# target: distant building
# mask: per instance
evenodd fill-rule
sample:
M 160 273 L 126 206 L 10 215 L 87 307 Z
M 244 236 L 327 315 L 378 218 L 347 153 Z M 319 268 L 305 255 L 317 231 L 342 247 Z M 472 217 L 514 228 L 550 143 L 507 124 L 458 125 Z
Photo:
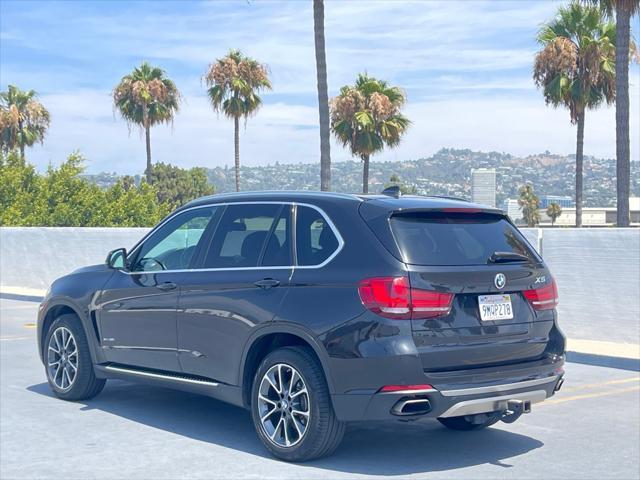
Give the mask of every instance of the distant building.
M 472 170 L 472 178 L 471 187 L 472 201 L 475 203 L 496 207 L 496 174 L 495 169 L 480 168 Z
M 568 196 L 548 195 L 543 195 L 539 197 L 540 201 L 540 208 L 547 208 L 550 204 L 555 203 L 559 205 L 563 208 L 568 208 L 575 207 L 575 203 L 572 197 Z
M 617 211 L 615 207 L 583 207 L 582 212 L 582 223 L 584 227 L 614 226 L 616 222 Z M 555 226 L 575 226 L 575 207 L 565 208 L 563 207 L 561 215 L 556 219 Z M 632 226 L 640 226 L 640 197 L 630 197 L 630 222 Z M 540 225 L 551 225 L 551 220 L 546 213 L 546 208 L 539 209 L 541 220 Z
M 507 198 L 503 204 L 503 209 L 512 220 L 512 221 L 517 223 L 523 219 L 523 214 L 520 206 L 517 199 Z

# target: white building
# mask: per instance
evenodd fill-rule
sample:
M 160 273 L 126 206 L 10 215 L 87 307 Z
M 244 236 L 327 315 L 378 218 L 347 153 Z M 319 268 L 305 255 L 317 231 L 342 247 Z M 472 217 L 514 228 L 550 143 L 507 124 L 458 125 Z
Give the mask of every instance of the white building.
M 617 211 L 615 207 L 583 207 L 582 212 L 582 222 L 583 226 L 614 226 L 616 222 L 616 217 Z M 560 217 L 556 218 L 555 226 L 575 226 L 575 207 L 570 208 L 563 208 Z M 636 226 L 640 225 L 640 197 L 630 197 L 630 221 L 631 225 Z M 546 213 L 546 209 L 540 209 L 540 225 L 551 225 L 551 220 Z
M 508 198 L 505 201 L 502 208 L 507 214 L 513 222 L 518 222 L 523 219 L 522 211 L 517 199 Z
M 496 206 L 496 174 L 495 169 L 488 169 L 483 168 L 472 170 L 471 193 L 473 202 L 494 207 Z

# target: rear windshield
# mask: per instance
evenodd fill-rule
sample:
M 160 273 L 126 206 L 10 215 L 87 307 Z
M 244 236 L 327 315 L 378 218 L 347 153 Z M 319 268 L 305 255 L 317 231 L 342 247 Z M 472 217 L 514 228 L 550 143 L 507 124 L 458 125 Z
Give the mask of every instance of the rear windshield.
M 494 214 L 459 212 L 408 212 L 391 216 L 391 227 L 406 263 L 437 266 L 442 265 L 486 265 L 490 256 L 495 252 L 511 252 L 524 255 L 534 262 L 539 260 L 520 233 L 501 215 Z

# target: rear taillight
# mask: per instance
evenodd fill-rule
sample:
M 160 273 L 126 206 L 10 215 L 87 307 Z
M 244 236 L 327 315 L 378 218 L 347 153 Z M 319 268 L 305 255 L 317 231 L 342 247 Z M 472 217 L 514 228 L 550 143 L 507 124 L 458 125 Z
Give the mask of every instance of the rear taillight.
M 540 288 L 523 291 L 525 297 L 535 310 L 547 310 L 555 308 L 558 304 L 559 300 L 557 286 L 555 280 L 553 277 L 550 283 Z
M 447 315 L 451 310 L 453 294 L 419 289 L 411 288 L 408 277 L 403 276 L 399 277 L 380 277 L 366 279 L 360 282 L 358 289 L 361 300 L 366 308 L 386 318 L 401 319 L 427 319 Z

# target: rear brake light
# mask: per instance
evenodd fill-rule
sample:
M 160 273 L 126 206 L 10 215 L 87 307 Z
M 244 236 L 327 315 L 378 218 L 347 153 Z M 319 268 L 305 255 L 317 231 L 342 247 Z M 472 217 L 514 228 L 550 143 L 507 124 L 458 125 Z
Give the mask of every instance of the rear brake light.
M 555 308 L 558 304 L 559 300 L 557 286 L 554 278 L 552 278 L 551 282 L 543 287 L 524 291 L 523 294 L 535 310 L 547 310 Z
M 381 277 L 366 279 L 360 282 L 358 290 L 363 305 L 370 310 L 386 318 L 401 319 L 427 319 L 447 315 L 451 310 L 453 294 L 419 289 L 411 288 L 408 277 Z
M 412 307 L 412 318 L 419 319 L 433 318 L 448 314 L 451 310 L 453 294 L 417 289 L 411 289 Z
M 476 208 L 467 208 L 454 207 L 450 208 L 443 208 L 442 210 L 443 212 L 452 213 L 478 213 L 482 212 L 482 209 Z

